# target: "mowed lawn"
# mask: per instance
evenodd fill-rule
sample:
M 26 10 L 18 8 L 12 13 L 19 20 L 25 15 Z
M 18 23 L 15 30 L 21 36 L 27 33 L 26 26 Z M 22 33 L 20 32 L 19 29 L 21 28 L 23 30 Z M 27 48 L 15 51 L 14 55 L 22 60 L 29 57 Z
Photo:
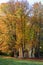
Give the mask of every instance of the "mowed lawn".
M 11 58 L 7 57 L 9 58 L 4 57 L 6 58 L 3 57 L 0 57 L 0 65 L 43 65 L 43 59 L 42 61 L 36 60 L 23 60 Z

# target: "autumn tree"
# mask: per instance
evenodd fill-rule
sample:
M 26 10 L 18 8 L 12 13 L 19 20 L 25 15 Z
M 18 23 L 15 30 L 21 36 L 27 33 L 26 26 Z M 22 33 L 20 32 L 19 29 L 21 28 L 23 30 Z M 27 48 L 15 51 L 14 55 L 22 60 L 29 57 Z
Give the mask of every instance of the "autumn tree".
M 13 48 L 15 46 L 16 35 L 15 35 L 15 21 L 14 21 L 14 15 L 12 15 L 12 13 L 9 11 L 11 9 L 9 8 L 10 6 L 9 6 L 9 3 L 4 3 L 4 4 L 1 4 L 1 9 L 3 14 L 4 13 L 4 15 L 3 16 L 0 16 L 0 19 L 3 21 L 8 29 L 8 36 L 9 36 L 9 41 L 7 45 L 9 46 L 9 50 L 13 50 Z M 7 10 L 8 10 L 8 11 Z M 4 33 L 4 32 L 3 32 Z M 7 32 L 6 33 L 7 33 Z
M 35 31 L 35 40 L 37 40 L 34 42 L 36 46 L 35 46 L 36 50 L 35 50 L 36 52 L 35 52 L 37 55 L 38 58 L 40 54 L 39 52 L 40 52 L 40 44 L 42 44 L 40 43 L 40 37 L 41 37 L 41 23 L 42 23 L 42 17 L 43 17 L 42 15 L 43 8 L 42 7 L 43 5 L 39 2 L 39 3 L 36 3 L 33 5 L 33 13 L 32 14 L 33 14 L 32 19 L 31 19 L 34 22 L 34 25 L 33 25 L 34 31 Z M 35 42 L 36 42 L 36 43 Z
M 17 37 L 17 40 L 16 43 L 18 44 L 16 46 L 22 46 L 21 48 L 22 48 L 22 53 L 24 57 L 23 51 L 25 50 L 25 47 L 26 45 L 25 44 L 26 44 L 26 41 L 25 40 L 28 40 L 28 34 L 26 33 L 26 31 L 28 32 L 27 30 L 27 24 L 29 20 L 29 12 L 31 11 L 29 10 L 28 2 L 27 1 L 22 1 L 20 2 L 18 1 L 16 3 L 14 3 L 10 1 L 8 3 L 4 4 L 4 6 L 2 6 L 2 9 L 4 12 L 6 16 L 6 19 L 5 19 L 8 25 L 10 25 L 8 26 L 9 27 L 9 30 L 10 32 L 9 33 L 10 33 L 10 36 L 12 36 L 12 34 L 16 34 Z M 16 24 L 14 25 L 14 24 Z M 17 25 L 15 26 L 15 25 Z M 15 43 L 13 42 L 13 43 Z M 12 46 L 12 44 L 11 45 Z M 13 25 L 14 25 L 14 26 Z M 15 29 L 16 28 L 16 29 Z M 14 46 L 14 45 L 13 46 Z

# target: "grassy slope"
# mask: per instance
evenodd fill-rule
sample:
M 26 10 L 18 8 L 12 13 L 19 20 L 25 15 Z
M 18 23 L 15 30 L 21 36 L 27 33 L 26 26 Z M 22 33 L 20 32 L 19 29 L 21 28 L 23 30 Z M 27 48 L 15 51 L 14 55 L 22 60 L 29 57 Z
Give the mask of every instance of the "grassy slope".
M 43 62 L 35 61 L 31 60 L 33 61 L 27 60 L 19 60 L 12 58 L 4 58 L 0 57 L 0 65 L 43 65 Z

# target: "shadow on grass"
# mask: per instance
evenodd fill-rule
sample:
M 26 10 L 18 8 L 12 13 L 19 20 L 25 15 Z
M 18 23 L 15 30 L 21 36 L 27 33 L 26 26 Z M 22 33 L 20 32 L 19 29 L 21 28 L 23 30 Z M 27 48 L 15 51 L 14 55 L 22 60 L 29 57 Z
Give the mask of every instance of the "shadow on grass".
M 39 61 L 41 62 L 38 61 L 30 60 L 20 60 L 12 58 L 6 58 L 0 57 L 0 65 L 43 65 L 43 62 Z

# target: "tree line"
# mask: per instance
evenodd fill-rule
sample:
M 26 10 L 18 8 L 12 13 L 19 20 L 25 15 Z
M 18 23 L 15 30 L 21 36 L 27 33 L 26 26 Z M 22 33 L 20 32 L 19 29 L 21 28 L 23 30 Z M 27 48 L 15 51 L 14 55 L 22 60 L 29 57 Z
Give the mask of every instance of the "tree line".
M 22 1 L 18 1 L 18 0 L 16 2 L 13 0 L 11 0 L 13 1 L 9 0 L 9 2 L 5 3 L 2 3 L 0 6 L 1 11 L 0 18 L 0 50 L 4 52 L 8 52 L 6 53 L 13 55 L 11 56 L 19 55 L 21 57 L 26 57 L 24 56 L 28 57 L 29 55 L 30 58 L 39 57 L 40 53 L 40 41 L 41 29 L 41 25 L 43 22 L 43 4 L 42 6 L 41 2 L 37 3 L 34 3 L 31 7 L 28 2 L 23 0 Z

